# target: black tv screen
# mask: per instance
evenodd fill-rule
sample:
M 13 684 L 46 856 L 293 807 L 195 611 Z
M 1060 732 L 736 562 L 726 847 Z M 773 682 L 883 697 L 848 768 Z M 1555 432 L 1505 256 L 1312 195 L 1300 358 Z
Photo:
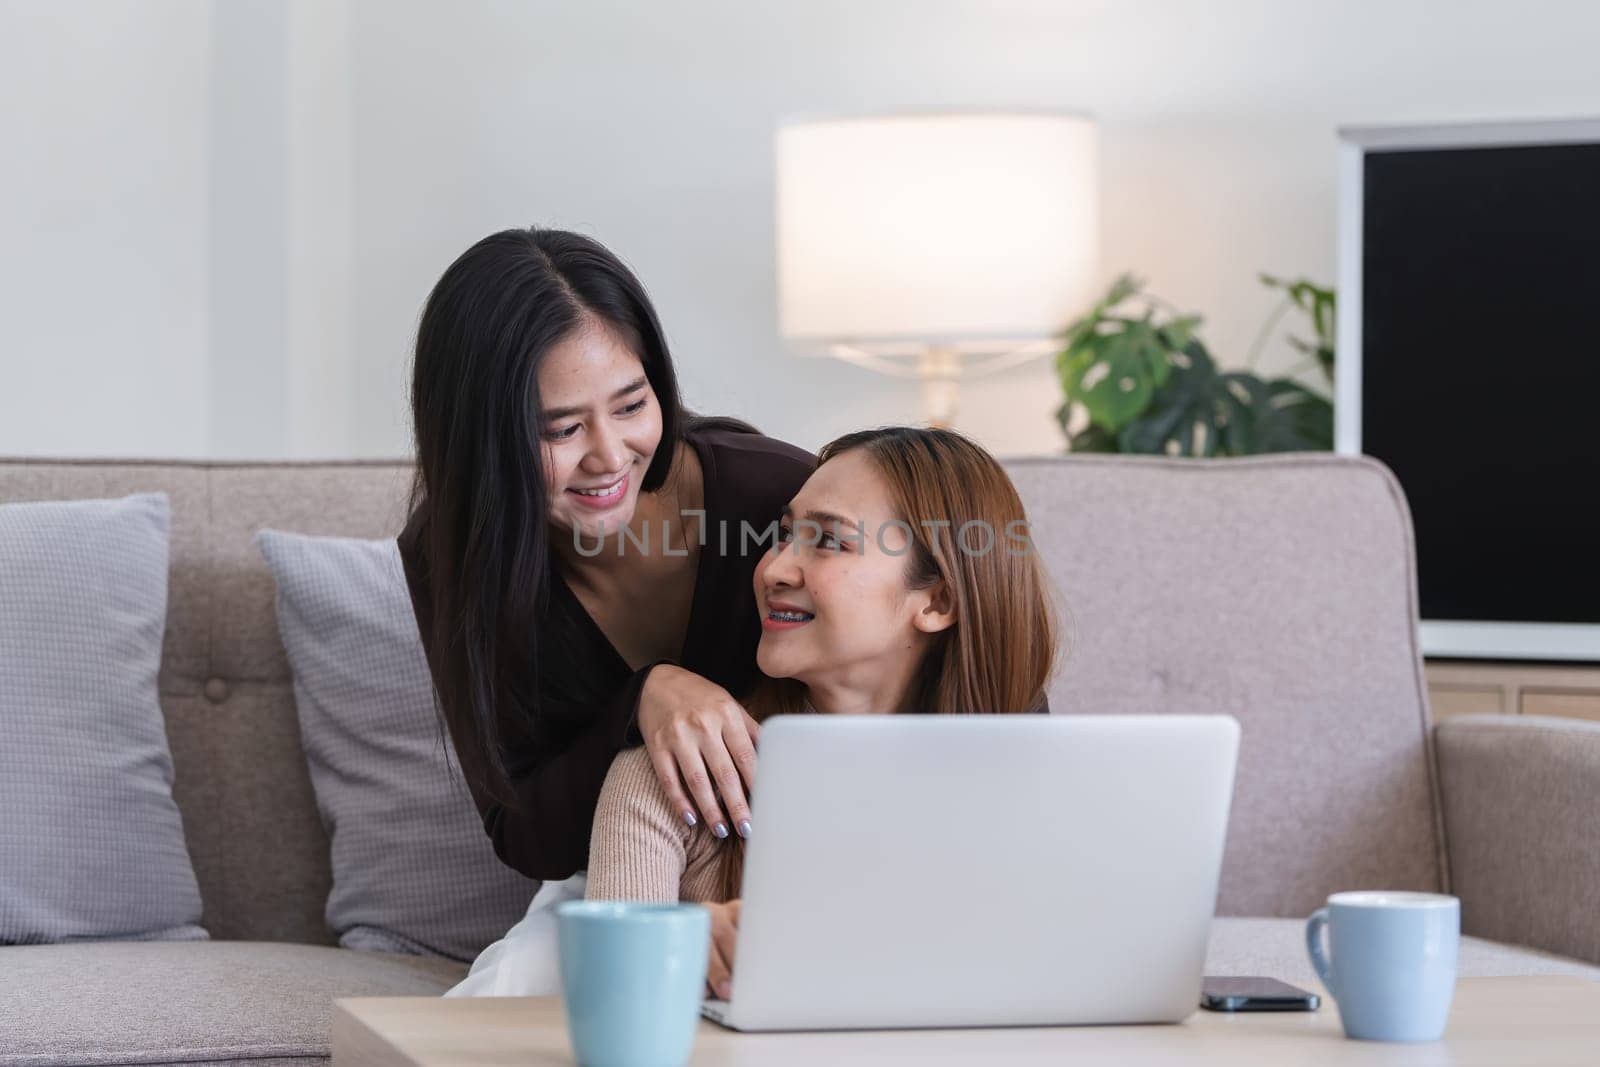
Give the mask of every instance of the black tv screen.
M 1407 494 L 1415 525 L 1422 619 L 1600 624 L 1600 143 L 1369 152 L 1364 159 L 1361 307 L 1361 449 L 1392 467 Z

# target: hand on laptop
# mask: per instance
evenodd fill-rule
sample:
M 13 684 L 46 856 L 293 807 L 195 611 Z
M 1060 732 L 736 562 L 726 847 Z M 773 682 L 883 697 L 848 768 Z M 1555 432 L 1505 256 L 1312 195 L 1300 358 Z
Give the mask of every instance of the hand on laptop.
M 706 905 L 711 914 L 711 946 L 708 963 L 707 984 L 713 996 L 726 1001 L 731 995 L 731 970 L 734 954 L 740 906 L 738 899 L 724 903 L 712 903 Z
M 748 837 L 750 814 L 745 792 L 753 786 L 756 760 L 755 743 L 761 727 L 725 689 L 695 673 L 670 663 L 652 667 L 642 688 L 637 713 L 638 726 L 655 771 L 675 811 L 691 826 L 696 825 L 694 810 L 697 806 L 707 828 L 720 839 L 735 833 Z

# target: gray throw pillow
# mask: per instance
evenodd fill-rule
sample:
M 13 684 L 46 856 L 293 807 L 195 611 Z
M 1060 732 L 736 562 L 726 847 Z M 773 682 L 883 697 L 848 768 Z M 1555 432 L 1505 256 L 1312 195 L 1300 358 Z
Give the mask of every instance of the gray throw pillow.
M 167 605 L 169 505 L 165 494 L 142 494 L 120 499 L 0 504 L 0 944 L 27 944 L 96 939 L 141 940 L 203 939 L 200 897 L 172 790 L 174 774 L 157 687 Z
M 255 538 L 276 580 L 278 624 L 291 666 L 302 739 L 319 810 L 331 841 L 333 885 L 326 907 L 327 922 L 343 947 L 405 952 L 469 961 L 521 919 L 539 885 L 499 862 L 436 717 L 432 685 L 395 541 L 303 536 L 264 529 Z

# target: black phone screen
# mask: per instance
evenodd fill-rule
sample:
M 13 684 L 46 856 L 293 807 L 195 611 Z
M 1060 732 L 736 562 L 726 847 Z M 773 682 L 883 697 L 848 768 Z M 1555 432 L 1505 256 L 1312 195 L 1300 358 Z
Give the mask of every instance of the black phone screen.
M 1213 1011 L 1314 1011 L 1320 1006 L 1320 996 L 1273 978 L 1256 976 L 1234 977 L 1207 976 L 1203 980 L 1201 1006 Z

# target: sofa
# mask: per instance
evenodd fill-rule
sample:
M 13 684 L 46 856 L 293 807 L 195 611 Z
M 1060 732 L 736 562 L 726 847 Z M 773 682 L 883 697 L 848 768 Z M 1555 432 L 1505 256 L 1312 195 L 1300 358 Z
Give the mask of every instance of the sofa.
M 1516 716 L 1462 717 L 1431 724 L 1416 639 L 1415 561 L 1407 505 L 1392 474 L 1369 459 L 1307 455 L 1212 461 L 1102 456 L 1017 459 L 1009 462 L 1065 614 L 1063 663 L 1049 695 L 1055 713 L 1227 712 L 1243 725 L 1236 789 L 1207 967 L 1211 974 L 1271 974 L 1304 985 L 1313 981 L 1303 950 L 1302 919 L 1338 889 L 1381 888 L 1455 892 L 1463 901 L 1462 975 L 1600 973 L 1600 724 Z M 251 537 L 260 528 L 377 539 L 399 531 L 412 467 L 398 462 L 236 463 L 0 460 L 0 502 L 115 497 L 148 490 L 167 493 L 172 511 L 168 617 L 159 682 L 179 807 L 212 941 L 94 942 L 0 947 L 0 1063 L 308 1063 L 327 1058 L 332 1001 L 337 997 L 440 994 L 466 973 L 462 962 L 337 948 L 324 923 L 330 861 L 297 730 L 291 674 L 275 622 L 273 583 Z

